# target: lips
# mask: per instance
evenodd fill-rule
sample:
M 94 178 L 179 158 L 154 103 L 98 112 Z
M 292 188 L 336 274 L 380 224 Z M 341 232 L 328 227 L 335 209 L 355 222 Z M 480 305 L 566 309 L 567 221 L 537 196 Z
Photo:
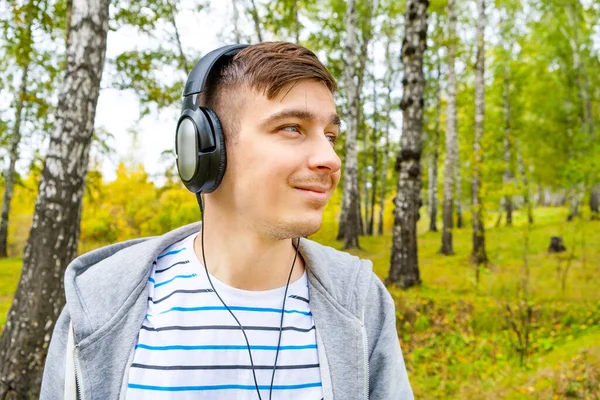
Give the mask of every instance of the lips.
M 320 207 L 324 206 L 327 202 L 328 198 L 328 193 L 329 187 L 322 186 L 318 185 L 301 185 L 294 188 L 306 199 L 311 203 L 319 206 Z
M 306 185 L 304 186 L 296 186 L 297 189 L 305 190 L 324 194 L 329 190 L 329 187 L 322 186 L 318 185 Z

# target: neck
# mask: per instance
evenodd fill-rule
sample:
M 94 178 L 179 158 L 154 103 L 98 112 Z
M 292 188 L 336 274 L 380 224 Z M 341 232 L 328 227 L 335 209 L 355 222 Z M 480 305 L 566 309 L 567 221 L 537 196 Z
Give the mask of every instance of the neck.
M 203 265 L 205 259 L 209 273 L 227 285 L 240 289 L 257 291 L 274 289 L 286 285 L 295 256 L 298 239 L 286 239 L 282 240 L 271 238 L 259 232 L 246 221 L 218 212 L 218 208 L 212 207 L 205 214 L 201 228 L 204 233 L 204 260 L 202 250 L 202 232 L 197 235 L 194 241 L 194 249 L 198 258 Z M 290 282 L 291 283 L 300 278 L 304 272 L 304 262 L 298 252 Z

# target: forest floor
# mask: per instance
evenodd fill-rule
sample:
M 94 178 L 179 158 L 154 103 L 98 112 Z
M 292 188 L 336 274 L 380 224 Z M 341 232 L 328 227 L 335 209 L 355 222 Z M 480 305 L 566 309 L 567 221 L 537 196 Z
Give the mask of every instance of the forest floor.
M 422 286 L 405 291 L 394 287 L 389 288 L 397 307 L 397 324 L 411 384 L 417 399 L 560 399 L 567 398 L 600 399 L 600 221 L 591 221 L 585 216 L 567 224 L 565 208 L 536 208 L 534 212 L 535 223 L 529 227 L 523 213 L 515 213 L 513 227 L 495 226 L 497 215 L 488 215 L 486 238 L 490 266 L 477 268 L 469 262 L 472 232 L 467 214 L 464 228 L 454 230 L 453 237 L 455 256 L 438 255 L 441 242 L 440 233 L 426 232 L 430 222 L 424 217 L 419 222 L 419 255 Z M 361 250 L 349 252 L 373 261 L 375 271 L 382 279 L 387 276 L 392 240 L 390 225 L 392 216 L 390 211 L 386 216 L 387 227 L 385 236 L 360 237 Z M 0 261 L 0 331 L 3 325 L 19 278 L 21 259 L 13 258 Z M 343 243 L 334 240 L 337 231 L 335 204 L 326 208 L 323 227 L 312 239 L 340 250 Z M 559 254 L 547 254 L 551 236 L 563 236 L 567 251 Z
M 469 261 L 472 237 L 469 216 L 465 215 L 465 228 L 453 230 L 454 256 L 444 256 L 438 253 L 441 245 L 441 232 L 427 232 L 430 223 L 425 214 L 418 224 L 421 286 L 406 291 L 389 287 L 397 307 L 397 324 L 411 384 L 417 399 L 560 399 L 565 398 L 600 399 L 600 221 L 590 221 L 588 216 L 566 223 L 567 210 L 562 208 L 536 208 L 534 212 L 534 225 L 528 226 L 526 216 L 518 212 L 513 216 L 513 227 L 496 226 L 497 215 L 488 215 L 486 237 L 487 254 L 490 260 L 488 267 L 480 266 L 478 282 L 475 266 Z M 360 237 L 361 250 L 349 252 L 373 261 L 375 271 L 383 280 L 388 273 L 392 240 L 391 229 L 384 236 Z M 341 250 L 342 242 L 335 241 L 336 225 L 328 222 L 313 239 Z M 568 251 L 558 254 L 547 253 L 551 236 L 562 236 Z M 326 218 L 334 219 L 331 210 L 326 210 Z M 391 226 L 391 214 L 387 225 Z M 522 288 L 526 285 L 527 296 Z

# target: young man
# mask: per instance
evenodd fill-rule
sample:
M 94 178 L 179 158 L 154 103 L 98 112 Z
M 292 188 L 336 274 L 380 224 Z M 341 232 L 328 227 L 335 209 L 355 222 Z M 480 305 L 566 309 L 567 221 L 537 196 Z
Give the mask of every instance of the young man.
M 92 399 L 187 398 L 226 399 L 413 399 L 398 339 L 394 303 L 369 262 L 304 238 L 320 230 L 323 210 L 339 182 L 341 162 L 334 148 L 341 127 L 333 96 L 337 84 L 311 51 L 291 43 L 263 43 L 232 51 L 231 55 L 197 68 L 208 70 L 205 88 L 203 75 L 187 79 L 184 108 L 177 132 L 178 168 L 187 188 L 195 187 L 185 180 L 202 169 L 194 163 L 200 143 L 185 141 L 197 134 L 188 118 L 197 101 L 208 108 L 206 129 L 219 132 L 218 120 L 222 127 L 226 152 L 218 163 L 225 173 L 212 189 L 201 194 L 202 223 L 188 225 L 156 238 L 131 240 L 80 256 L 68 268 L 64 278 L 67 304 L 56 325 L 48 353 L 42 388 L 42 399 L 57 399 L 75 392 L 78 398 Z M 194 156 L 193 166 L 186 164 L 185 154 Z

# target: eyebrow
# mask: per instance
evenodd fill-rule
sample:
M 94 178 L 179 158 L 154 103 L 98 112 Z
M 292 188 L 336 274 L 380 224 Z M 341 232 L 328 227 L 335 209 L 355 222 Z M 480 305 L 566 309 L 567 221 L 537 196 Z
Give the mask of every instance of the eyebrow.
M 260 124 L 262 126 L 267 126 L 279 120 L 289 118 L 295 118 L 303 120 L 312 121 L 317 121 L 321 119 L 317 114 L 311 111 L 298 109 L 287 109 L 275 113 L 265 118 Z M 336 114 L 331 114 L 326 120 L 328 125 L 334 125 L 339 128 L 341 125 L 341 121 L 340 117 Z

